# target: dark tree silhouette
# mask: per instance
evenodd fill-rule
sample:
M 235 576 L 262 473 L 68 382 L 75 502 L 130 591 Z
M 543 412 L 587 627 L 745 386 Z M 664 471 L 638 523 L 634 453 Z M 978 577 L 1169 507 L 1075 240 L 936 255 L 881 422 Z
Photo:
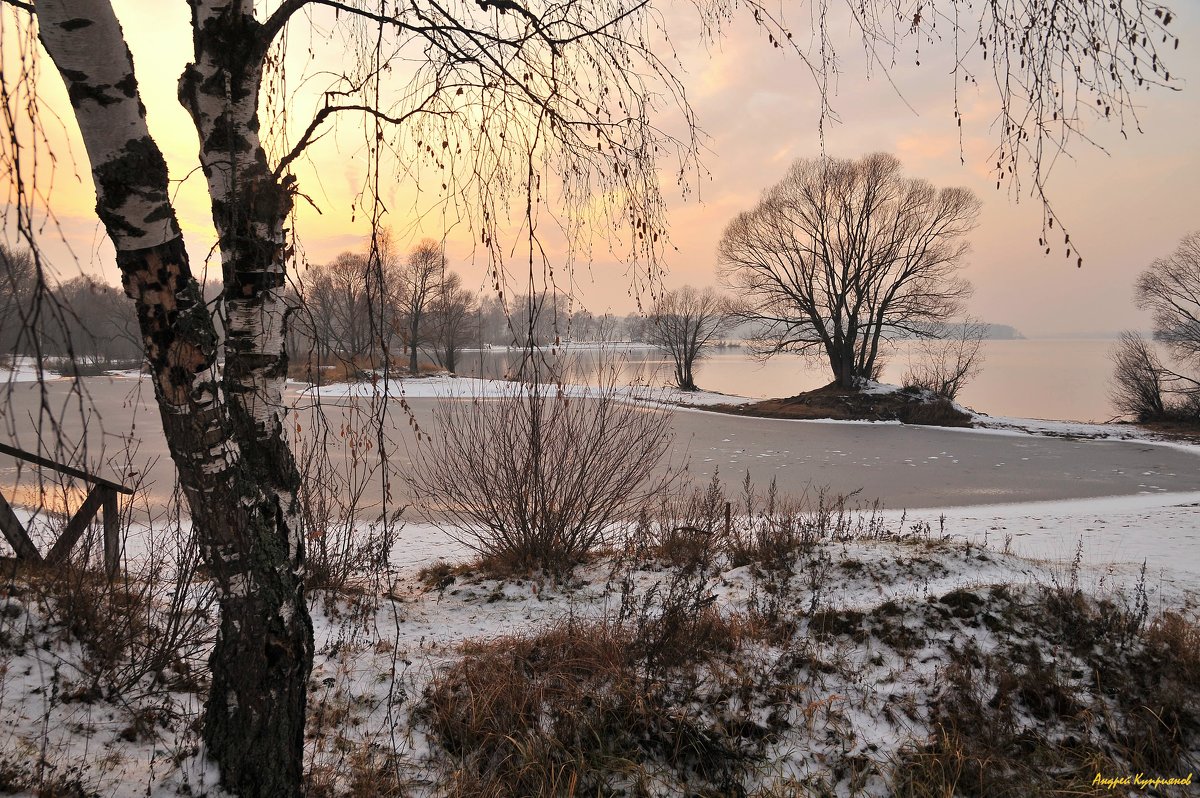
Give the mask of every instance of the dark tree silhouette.
M 1153 312 L 1154 338 L 1164 344 L 1170 356 L 1165 363 L 1151 342 L 1132 332 L 1123 332 L 1114 354 L 1114 384 L 1110 398 L 1118 412 L 1145 421 L 1175 418 L 1194 420 L 1200 417 L 1200 378 L 1194 372 L 1200 365 L 1200 230 L 1185 235 L 1171 255 L 1156 259 L 1135 281 L 1135 301 L 1137 306 Z
M 1138 278 L 1135 284 L 1135 300 L 1139 308 L 1152 311 L 1155 338 L 1165 343 L 1176 356 L 1200 366 L 1200 230 L 1185 235 L 1173 253 L 1168 256 L 1156 259 Z
M 397 272 L 399 283 L 399 315 L 402 321 L 402 337 L 408 356 L 408 370 L 413 376 L 418 373 L 418 354 L 421 346 L 433 340 L 429 315 L 445 276 L 445 258 L 440 244 L 432 239 L 424 239 L 412 250 L 404 264 Z
M 455 374 L 458 364 L 458 357 L 462 349 L 475 342 L 478 335 L 478 316 L 479 304 L 475 294 L 463 286 L 460 276 L 450 271 L 441 282 L 430 306 L 429 323 L 431 330 L 431 346 L 438 364 L 450 372 Z
M 880 365 L 880 343 L 895 335 L 928 335 L 932 325 L 954 316 L 971 289 L 957 274 L 967 247 L 963 237 L 973 228 L 980 202 L 965 188 L 936 189 L 928 182 L 902 176 L 900 162 L 892 155 L 874 154 L 855 161 L 830 159 L 797 161 L 779 184 L 767 190 L 755 209 L 740 214 L 728 225 L 719 246 L 721 276 L 740 298 L 739 315 L 758 324 L 756 349 L 765 356 L 787 351 L 824 353 L 838 387 L 853 388 L 862 380 L 876 378 Z
M 666 292 L 656 302 L 651 313 L 648 334 L 648 341 L 668 353 L 673 359 L 676 385 L 683 390 L 697 390 L 694 375 L 695 364 L 702 360 L 713 343 L 730 328 L 733 318 L 727 301 L 711 288 L 698 290 L 689 285 L 680 289 Z

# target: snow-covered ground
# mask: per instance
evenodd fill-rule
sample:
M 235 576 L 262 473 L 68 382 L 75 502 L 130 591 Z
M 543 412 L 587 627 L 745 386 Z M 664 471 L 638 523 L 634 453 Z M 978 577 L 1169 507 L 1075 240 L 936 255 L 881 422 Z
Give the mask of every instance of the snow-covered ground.
M 382 397 L 393 398 L 482 399 L 512 395 L 514 391 L 522 391 L 522 383 L 502 380 L 443 375 L 430 377 L 390 379 L 371 382 L 355 382 L 337 383 L 316 388 L 301 388 L 302 394 L 326 398 L 359 398 Z M 618 395 L 637 401 L 701 407 L 722 404 L 742 404 L 758 400 L 712 392 L 696 391 L 682 391 L 678 389 L 640 386 L 623 386 L 616 389 Z M 602 390 L 594 386 L 565 384 L 549 390 L 560 390 L 567 396 L 579 397 L 596 396 Z
M 857 762 L 865 774 L 858 795 L 889 795 L 887 773 L 904 749 L 931 734 L 931 712 L 955 653 L 973 645 L 984 652 L 999 651 L 1006 639 L 975 620 L 922 629 L 943 596 L 948 607 L 964 591 L 985 598 L 990 585 L 1005 585 L 1018 602 L 1046 587 L 1075 581 L 1068 564 L 1005 554 L 998 536 L 1040 521 L 1080 518 L 1068 508 L 1022 515 L 992 508 L 979 517 L 947 516 L 944 531 L 955 537 L 1003 517 L 1007 527 L 990 531 L 988 549 L 941 537 L 937 524 L 921 529 L 922 518 L 905 518 L 907 535 L 829 544 L 828 555 L 801 563 L 790 583 L 809 662 L 795 673 L 800 682 L 782 712 L 790 730 L 764 748 L 765 763 L 754 781 L 827 777 L 832 766 Z M 462 656 L 463 642 L 533 634 L 566 621 L 613 617 L 625 594 L 645 597 L 662 588 L 670 573 L 654 562 L 600 562 L 581 568 L 565 583 L 538 577 L 501 580 L 461 573 L 432 586 L 418 571 L 437 558 L 460 560 L 468 554 L 431 526 L 405 526 L 385 597 L 365 602 L 317 596 L 314 602 L 316 660 L 311 682 L 312 728 L 308 764 L 313 774 L 339 773 L 358 752 L 396 754 L 404 795 L 425 795 L 445 774 L 447 763 L 418 708 L 431 681 Z M 214 768 L 205 761 L 188 722 L 202 709 L 196 693 L 170 691 L 150 680 L 118 701 L 85 693 L 92 679 L 81 646 L 31 591 L 9 590 L 0 601 L 0 750 L 19 761 L 43 761 L 101 795 L 216 795 Z M 716 566 L 705 585 L 722 613 L 752 612 L 763 594 L 761 578 L 752 567 Z M 1102 596 L 1132 603 L 1138 573 L 1084 565 L 1078 574 L 1080 584 Z M 1145 585 L 1150 607 L 1197 609 L 1195 579 L 1161 580 L 1151 571 Z M 717 669 L 776 668 L 789 649 L 755 643 L 737 664 L 717 662 Z M 866 641 L 837 626 L 861 617 L 871 632 Z M 1118 518 L 1149 509 L 1106 507 L 1111 525 Z M 888 529 L 900 532 L 900 518 L 886 518 Z M 1041 633 L 1022 626 L 1028 645 Z M 892 631 L 878 625 L 890 618 L 897 624 Z
M 511 381 L 446 375 L 414 378 L 398 377 L 386 380 L 335 383 L 317 388 L 295 383 L 302 394 L 327 398 L 367 398 L 372 397 L 409 398 L 483 399 L 512 394 L 522 383 Z M 1171 440 L 1157 433 L 1131 425 L 1105 424 L 992 416 L 955 404 L 957 409 L 972 416 L 976 430 L 989 430 L 996 433 L 1027 434 L 1109 440 L 1138 440 L 1167 442 Z M 683 407 L 703 408 L 715 405 L 739 405 L 762 401 L 758 398 L 706 391 L 684 391 L 670 387 L 629 386 L 617 388 L 618 394 L 637 401 L 662 402 Z M 593 396 L 600 390 L 593 386 L 566 384 L 558 387 L 568 396 Z M 900 386 L 871 382 L 864 387 L 863 392 L 872 395 L 884 395 L 902 391 Z M 900 423 L 893 421 L 842 421 L 838 423 L 871 425 Z M 793 419 L 799 423 L 832 423 L 832 420 Z M 1200 451 L 1200 446 L 1182 443 L 1178 445 Z
M 0 365 L 0 385 L 12 382 L 32 382 L 41 379 L 54 379 L 57 375 L 51 372 L 38 369 L 32 358 L 22 357 L 16 359 L 8 366 Z
M 1023 598 L 1046 586 L 1077 582 L 1092 594 L 1132 603 L 1146 562 L 1144 589 L 1153 612 L 1174 608 L 1195 617 L 1200 605 L 1200 493 L 1160 493 L 1148 479 L 1143 495 L 1082 500 L 882 512 L 883 525 L 903 538 L 856 540 L 830 545 L 829 560 L 802 567 L 792 580 L 798 617 L 878 615 L 897 605 L 904 634 L 930 621 L 930 607 L 961 591 L 983 595 L 987 586 L 1004 585 Z M 433 525 L 405 523 L 385 587 L 366 602 L 316 596 L 314 624 L 317 656 L 311 683 L 314 734 L 308 748 L 312 773 L 336 772 L 359 752 L 398 755 L 405 794 L 425 795 L 448 767 L 426 725 L 414 712 L 431 680 L 462 656 L 463 642 L 536 632 L 570 619 L 607 617 L 621 601 L 619 581 L 639 596 L 650 595 L 669 575 L 654 563 L 635 563 L 618 575 L 611 559 L 579 569 L 566 583 L 540 578 L 499 580 L 461 573 L 438 587 L 421 578 L 420 570 L 438 561 L 461 563 L 472 553 Z M 191 723 L 202 709 L 198 694 L 165 688 L 151 681 L 119 698 L 86 692 L 93 679 L 86 652 L 36 591 L 11 580 L 0 587 L 0 763 L 40 763 L 102 795 L 216 795 L 214 768 L 205 762 Z M 1006 642 L 972 618 L 971 623 L 934 627 L 912 650 L 891 643 L 877 626 L 863 639 L 821 631 L 805 619 L 797 633 L 814 641 L 807 654 L 824 669 L 798 671 L 801 689 L 784 700 L 792 731 L 770 744 L 761 778 L 807 780 L 828 773 L 832 763 L 866 762 L 862 795 L 888 795 L 884 770 L 931 733 L 931 713 L 955 651 L 969 647 L 998 652 Z M 319 388 L 322 397 L 487 397 L 515 390 L 508 382 L 435 377 L 378 384 L 341 384 Z M 976 417 L 985 428 L 962 433 L 1120 438 L 1162 444 L 1151 433 L 1108 426 Z M 752 568 L 724 566 L 711 573 L 707 588 L 723 614 L 747 613 L 763 591 Z M 632 399 L 698 406 L 750 400 L 740 397 L 630 388 Z M 766 667 L 787 652 L 763 644 L 743 653 L 738 667 Z M 1078 665 L 1049 641 L 1045 646 L 1068 672 Z M 1038 628 L 1021 626 L 1030 646 L 1042 642 Z M 129 551 L 137 556 L 140 530 L 134 529 Z M 573 386 L 570 395 L 585 395 L 594 389 Z M 1071 566 L 1079 550 L 1081 567 Z

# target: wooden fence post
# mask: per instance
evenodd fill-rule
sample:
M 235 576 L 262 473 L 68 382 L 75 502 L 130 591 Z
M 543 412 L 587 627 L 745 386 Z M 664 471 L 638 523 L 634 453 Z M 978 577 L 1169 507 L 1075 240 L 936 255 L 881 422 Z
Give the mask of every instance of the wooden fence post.
M 69 466 L 58 463 L 0 442 L 0 453 L 86 481 L 93 486 L 81 506 L 69 520 L 61 535 L 45 558 L 48 564 L 60 564 L 65 561 L 71 550 L 98 512 L 102 513 L 105 572 L 110 582 L 116 579 L 120 566 L 121 552 L 118 494 L 132 495 L 133 490 L 125 486 Z M 15 552 L 17 559 L 38 562 L 43 560 L 34 543 L 6 500 L 0 494 L 0 530 Z

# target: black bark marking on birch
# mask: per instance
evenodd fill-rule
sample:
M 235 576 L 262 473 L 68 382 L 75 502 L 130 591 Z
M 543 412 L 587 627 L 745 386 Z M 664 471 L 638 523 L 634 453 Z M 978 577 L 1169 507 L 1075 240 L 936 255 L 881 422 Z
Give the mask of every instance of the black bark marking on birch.
M 98 84 L 94 85 L 81 82 L 71 82 L 68 87 L 68 97 L 73 107 L 78 108 L 86 101 L 91 101 L 103 106 L 111 105 L 120 102 L 119 98 L 110 97 L 109 92 L 113 87 L 107 84 Z
M 213 131 L 204 141 L 203 148 L 205 152 L 212 153 L 245 152 L 249 150 L 249 140 L 236 129 L 242 124 L 237 120 L 231 119 L 228 113 L 222 113 L 214 122 Z
M 148 137 L 130 140 L 124 147 L 121 155 L 93 168 L 93 176 L 97 191 L 97 213 L 112 238 L 117 241 L 121 235 L 135 236 L 145 232 L 125 217 L 121 210 L 130 197 L 136 194 L 155 208 L 142 220 L 148 223 L 168 219 L 172 222 L 171 228 L 177 235 L 179 231 L 166 190 L 168 171 L 166 162 L 153 140 Z
M 137 80 L 132 72 L 127 77 L 112 85 L 128 98 L 133 98 L 137 96 L 138 92 L 138 87 Z
M 244 80 L 231 80 L 227 88 L 222 76 L 244 77 L 261 69 L 265 52 L 262 34 L 262 24 L 249 14 L 227 9 L 219 15 L 206 19 L 202 26 L 193 32 L 197 53 L 203 53 L 219 69 L 200 89 L 211 96 L 225 97 L 227 89 L 230 102 L 238 103 L 257 91 L 258 86 Z
M 64 68 L 59 69 L 60 74 L 68 84 L 79 83 L 86 83 L 89 79 L 87 74 L 81 71 Z
M 71 32 L 87 27 L 94 24 L 92 20 L 84 18 L 74 18 L 66 20 L 58 24 L 62 29 Z

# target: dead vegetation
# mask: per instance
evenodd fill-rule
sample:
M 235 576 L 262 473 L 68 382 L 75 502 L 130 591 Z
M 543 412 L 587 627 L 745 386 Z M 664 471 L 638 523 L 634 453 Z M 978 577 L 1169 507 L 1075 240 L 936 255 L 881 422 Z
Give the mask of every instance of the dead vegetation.
M 968 581 L 1010 555 L 951 538 L 940 527 L 885 518 L 876 507 L 815 491 L 792 500 L 746 482 L 732 490 L 716 476 L 700 489 L 645 505 L 612 548 L 591 554 L 568 578 L 530 569 L 498 576 L 471 564 L 434 564 L 413 577 L 419 596 L 329 591 L 323 609 L 307 728 L 306 795 L 335 797 L 647 795 L 740 796 L 1025 796 L 1108 794 L 1091 783 L 1097 773 L 1181 775 L 1195 769 L 1200 741 L 1200 629 L 1191 616 L 1173 611 L 1151 613 L 1144 582 L 1127 591 L 1092 595 L 1081 590 L 1078 561 L 1041 582 L 991 584 Z M 44 688 L 58 705 L 97 711 L 124 702 L 123 739 L 134 745 L 190 732 L 167 696 L 204 687 L 175 662 L 126 685 L 130 660 L 152 652 L 126 642 L 163 634 L 137 584 L 112 589 L 85 567 L 57 581 L 46 574 L 11 573 L 0 612 L 4 663 L 45 644 L 60 652 L 78 645 L 84 677 L 57 671 Z M 426 605 L 517 617 L 543 601 L 550 610 L 513 636 L 456 638 L 440 648 L 401 634 Z M 41 770 L 0 762 L 0 788 L 69 796 L 104 793 L 87 773 L 51 756 Z M 946 589 L 959 573 L 969 580 Z
M 672 470 L 661 468 L 671 440 L 667 410 L 637 405 L 625 401 L 612 380 L 586 396 L 568 396 L 558 384 L 537 381 L 514 384 L 500 397 L 443 403 L 435 410 L 443 435 L 423 443 L 408 479 L 416 494 L 427 497 L 426 517 L 450 536 L 478 553 L 483 563 L 496 572 L 544 569 L 551 572 L 567 572 L 607 541 L 611 528 L 634 517 L 652 498 L 667 491 L 676 479 Z
M 889 393 L 866 393 L 830 385 L 784 399 L 770 399 L 743 405 L 731 406 L 714 406 L 709 409 L 736 414 L 770 418 L 896 421 L 909 424 L 957 427 L 972 427 L 971 416 L 957 408 L 949 399 L 932 395 L 919 388 L 912 387 Z
M 1187 776 L 1200 750 L 1199 625 L 1172 611 L 1150 618 L 1144 579 L 1129 592 L 1093 597 L 1078 589 L 1078 563 L 1067 582 L 965 586 L 923 598 L 908 595 L 850 608 L 832 598 L 839 583 L 874 584 L 885 593 L 899 584 L 941 579 L 955 559 L 965 568 L 1009 555 L 950 539 L 924 525 L 885 525 L 876 511 L 816 493 L 805 502 L 788 502 L 744 484 L 739 498 L 728 499 L 718 478 L 705 488 L 643 516 L 615 558 L 608 585 L 622 600 L 594 618 L 571 616 L 538 632 L 465 643 L 453 663 L 428 684 L 418 715 L 446 759 L 439 788 L 447 795 L 823 795 L 986 796 L 1101 794 L 1091 784 L 1097 773 L 1139 772 Z M 911 740 L 889 753 L 863 725 L 869 716 Z M 855 559 L 847 548 L 865 543 L 894 547 L 892 561 Z M 810 764 L 804 775 L 771 775 L 799 749 Z M 729 597 L 729 573 L 747 573 L 740 600 Z M 445 568 L 430 579 L 453 577 Z M 915 666 L 919 678 L 901 676 Z

